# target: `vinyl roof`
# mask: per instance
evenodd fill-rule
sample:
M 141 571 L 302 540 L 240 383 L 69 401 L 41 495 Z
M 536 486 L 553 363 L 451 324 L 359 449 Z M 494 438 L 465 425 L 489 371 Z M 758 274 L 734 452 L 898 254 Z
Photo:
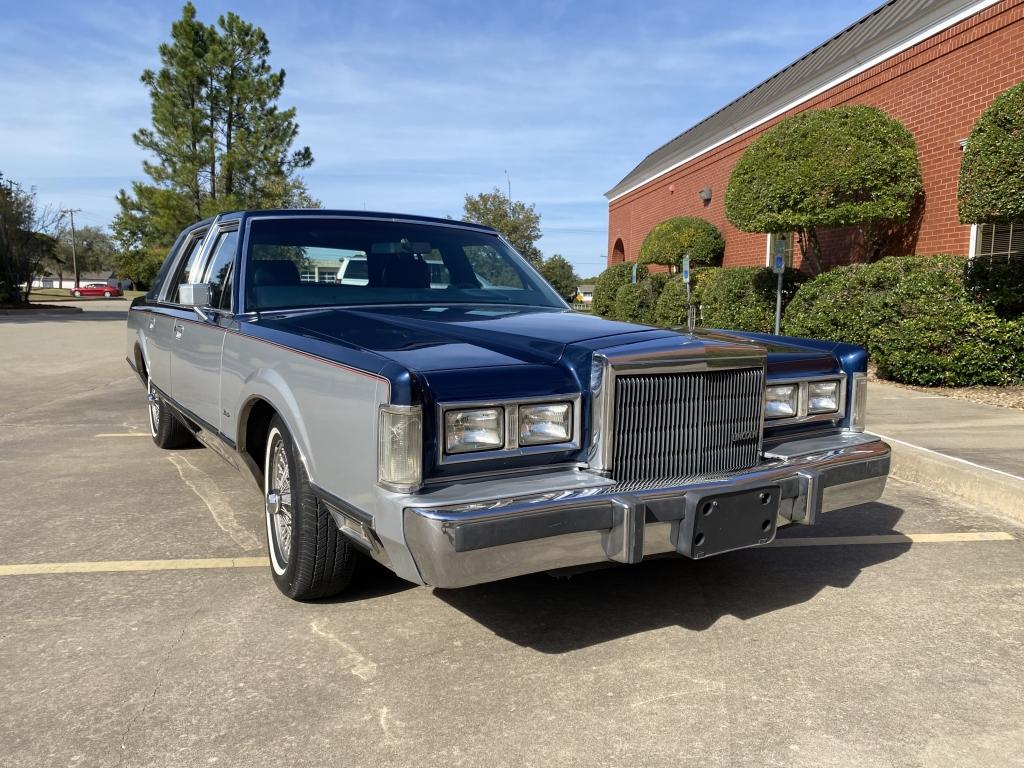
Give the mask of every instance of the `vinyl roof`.
M 642 185 L 811 97 L 821 90 L 873 65 L 875 59 L 886 58 L 994 3 L 999 0 L 890 0 L 766 80 L 650 154 L 604 196 L 612 200 Z

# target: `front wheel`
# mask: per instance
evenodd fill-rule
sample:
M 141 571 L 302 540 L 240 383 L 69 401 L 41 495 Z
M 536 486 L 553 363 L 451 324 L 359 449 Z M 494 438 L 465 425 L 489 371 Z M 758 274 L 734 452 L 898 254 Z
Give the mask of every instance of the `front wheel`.
M 103 295 L 104 295 L 105 298 L 110 298 L 112 294 L 108 291 L 105 291 Z
M 264 491 L 269 554 L 274 582 L 287 597 L 298 600 L 309 600 L 335 595 L 343 591 L 351 582 L 358 553 L 352 543 L 339 531 L 330 514 L 313 493 L 306 472 L 287 429 L 279 417 L 275 416 L 270 423 L 266 444 L 264 468 Z
M 75 290 L 74 292 L 73 290 L 73 295 L 76 297 L 81 297 L 81 293 L 79 290 Z
M 147 379 L 148 414 L 151 434 L 154 442 L 158 447 L 169 450 L 191 446 L 196 440 L 189 429 L 155 391 L 151 379 Z

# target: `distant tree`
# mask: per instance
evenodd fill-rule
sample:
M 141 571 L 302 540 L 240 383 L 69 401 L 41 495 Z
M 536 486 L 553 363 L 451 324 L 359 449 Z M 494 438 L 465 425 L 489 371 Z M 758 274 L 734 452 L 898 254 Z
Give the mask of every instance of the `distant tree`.
M 44 261 L 52 254 L 56 244 L 54 236 L 59 224 L 60 216 L 58 212 L 38 206 L 34 189 L 27 190 L 15 181 L 5 178 L 0 173 L 0 303 L 14 304 L 28 301 L 33 277 L 38 274 Z
M 536 247 L 536 241 L 542 237 L 540 226 L 540 215 L 536 213 L 534 204 L 526 204 L 520 201 L 512 201 L 496 186 L 493 191 L 465 196 L 462 220 L 490 226 L 498 231 L 515 247 L 517 251 L 538 268 L 541 264 L 543 259 L 541 251 Z
M 62 226 L 56 237 L 55 249 L 43 260 L 42 267 L 48 274 L 55 274 L 61 282 L 65 273 L 74 276 L 74 267 L 77 266 L 79 276 L 84 272 L 99 272 L 108 273 L 114 271 L 116 264 L 115 245 L 109 234 L 99 227 L 91 226 L 78 227 L 75 232 L 74 250 L 72 246 L 72 233 L 69 227 Z
M 1024 83 L 1019 83 L 1001 94 L 982 114 L 972 129 L 962 158 L 958 192 L 958 208 L 961 222 L 966 224 L 1024 222 Z
M 725 200 L 726 216 L 735 227 L 748 232 L 796 232 L 803 252 L 815 272 L 821 272 L 818 230 L 825 228 L 860 227 L 869 259 L 877 256 L 892 225 L 911 218 L 923 189 L 914 136 L 899 122 L 875 107 L 845 106 L 830 109 L 805 111 L 782 121 L 750 144 L 737 163 L 728 182 Z
M 701 218 L 680 216 L 671 218 L 655 226 L 644 239 L 640 251 L 638 261 L 642 264 L 656 264 L 681 267 L 684 256 L 690 256 L 692 266 L 714 266 L 720 264 L 724 253 L 725 243 L 721 233 L 715 225 Z
M 278 108 L 286 73 L 270 69 L 270 44 L 263 30 L 230 13 L 220 17 L 215 27 L 199 22 L 194 5 L 186 2 L 180 19 L 172 23 L 170 40 L 159 47 L 161 69 L 144 71 L 141 78 L 151 97 L 151 127 L 141 129 L 132 136 L 136 144 L 151 155 L 142 165 L 149 182 L 133 181 L 131 192 L 121 190 L 116 198 L 120 209 L 112 228 L 121 253 L 121 271 L 127 276 L 148 274 L 157 254 L 166 251 L 182 228 L 206 216 L 237 208 L 318 207 L 297 172 L 313 163 L 310 148 L 292 149 L 298 133 L 294 109 Z
M 543 261 L 539 270 L 544 277 L 567 302 L 572 302 L 575 298 L 580 281 L 571 263 L 561 255 L 556 254 Z

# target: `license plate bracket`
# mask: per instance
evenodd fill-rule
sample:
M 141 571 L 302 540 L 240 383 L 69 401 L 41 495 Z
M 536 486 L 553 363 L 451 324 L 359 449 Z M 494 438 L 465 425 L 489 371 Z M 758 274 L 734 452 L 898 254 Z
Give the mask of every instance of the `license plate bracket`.
M 699 559 L 731 551 L 769 543 L 775 536 L 780 497 L 779 485 L 768 485 L 755 488 L 725 493 L 686 494 L 685 517 L 679 521 L 676 533 L 676 550 L 684 556 Z

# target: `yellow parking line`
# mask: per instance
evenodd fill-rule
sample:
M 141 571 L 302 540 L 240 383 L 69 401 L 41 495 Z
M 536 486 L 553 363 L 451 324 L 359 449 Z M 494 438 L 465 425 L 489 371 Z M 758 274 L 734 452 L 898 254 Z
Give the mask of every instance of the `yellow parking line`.
M 199 559 L 136 560 L 52 563 L 35 563 L 0 565 L 0 576 L 80 573 L 129 572 L 204 569 L 266 567 L 269 560 L 265 557 L 246 557 Z
M 133 432 L 131 433 L 104 433 L 96 434 L 95 437 L 100 438 L 138 437 L 150 437 L 151 435 L 145 432 Z
M 979 542 L 992 541 L 1011 541 L 1016 539 L 1007 532 L 993 531 L 989 532 L 927 533 L 901 533 L 859 536 L 779 538 L 765 546 L 784 547 L 815 546 L 828 546 L 917 543 Z
M 83 573 L 138 572 L 176 570 L 240 568 L 267 567 L 267 557 L 249 557 L 194 559 L 140 560 L 18 564 L 0 565 L 0 577 L 8 576 Z M 764 546 L 775 547 L 836 546 L 894 544 L 1009 541 L 1017 540 L 1010 533 L 998 531 L 983 532 L 886 534 L 876 535 L 832 537 L 807 537 L 778 539 Z

